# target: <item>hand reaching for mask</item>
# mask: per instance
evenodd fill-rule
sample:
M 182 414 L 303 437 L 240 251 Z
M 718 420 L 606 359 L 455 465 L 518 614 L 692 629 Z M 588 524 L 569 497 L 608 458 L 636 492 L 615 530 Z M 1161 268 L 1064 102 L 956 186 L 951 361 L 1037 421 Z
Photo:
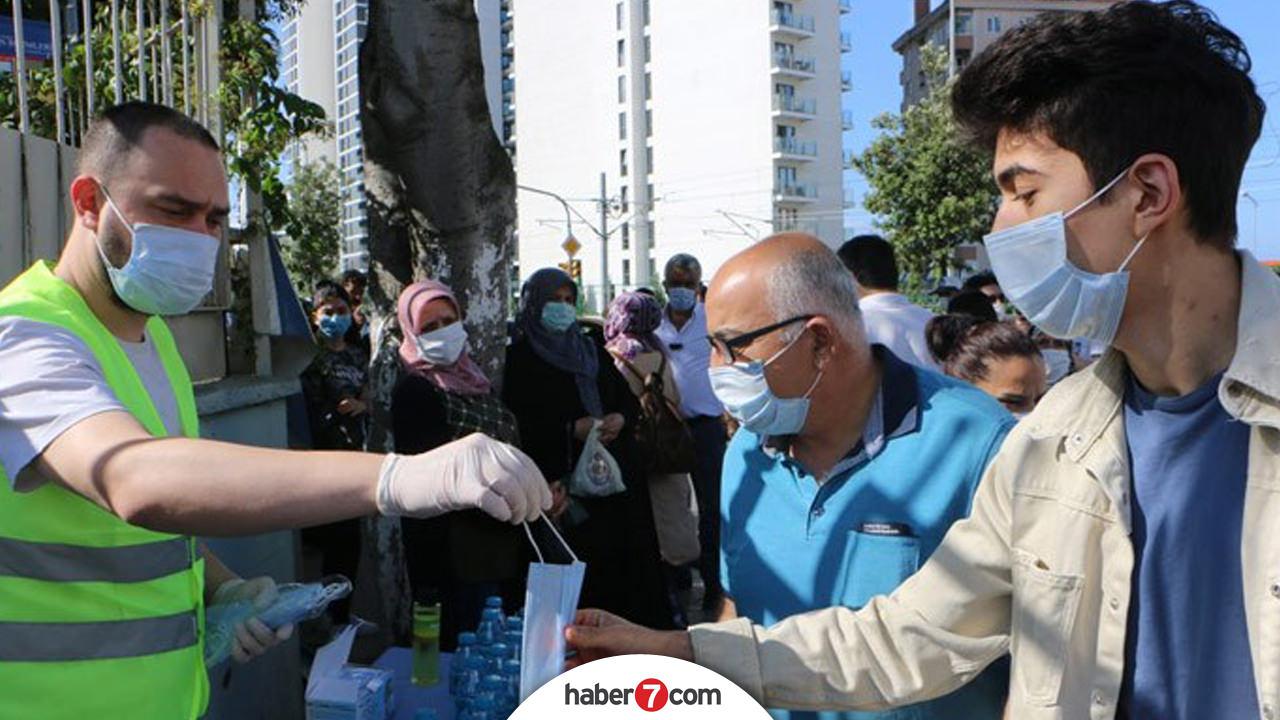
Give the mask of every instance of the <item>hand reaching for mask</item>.
M 552 506 L 552 497 L 546 481 L 533 461 L 520 450 L 478 433 L 419 455 L 388 455 L 382 464 L 377 491 L 377 507 L 384 516 L 430 517 L 453 511 L 477 508 L 499 520 L 517 524 L 532 520 Z

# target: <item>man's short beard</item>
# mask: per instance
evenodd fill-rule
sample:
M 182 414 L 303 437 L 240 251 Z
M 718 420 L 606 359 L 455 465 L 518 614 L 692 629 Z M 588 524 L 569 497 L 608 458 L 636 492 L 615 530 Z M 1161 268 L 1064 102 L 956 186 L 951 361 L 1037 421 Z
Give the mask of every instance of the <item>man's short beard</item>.
M 127 264 L 130 256 L 128 241 L 124 234 L 117 231 L 112 231 L 100 226 L 101 232 L 94 241 L 100 243 L 102 252 L 99 256 L 100 262 L 104 254 L 112 267 L 120 268 Z M 137 312 L 120 298 L 111 280 L 107 269 L 104 265 L 102 269 L 102 277 L 110 291 L 112 302 L 122 309 L 132 312 Z

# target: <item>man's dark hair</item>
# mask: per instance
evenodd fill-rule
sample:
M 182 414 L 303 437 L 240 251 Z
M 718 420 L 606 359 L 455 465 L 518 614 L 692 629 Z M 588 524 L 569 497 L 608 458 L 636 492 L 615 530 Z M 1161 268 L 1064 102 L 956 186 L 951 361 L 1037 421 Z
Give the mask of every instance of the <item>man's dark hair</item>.
M 140 145 L 147 131 L 153 128 L 164 128 L 216 151 L 220 150 L 218 143 L 208 130 L 187 115 L 163 105 L 139 101 L 131 101 L 108 108 L 91 123 L 83 138 L 78 158 L 77 169 L 78 174 L 101 174 L 120 164 L 123 157 Z
M 844 265 L 854 276 L 860 286 L 868 289 L 897 291 L 899 274 L 894 248 L 883 237 L 868 234 L 855 236 L 840 247 L 837 254 Z
M 971 382 L 987 379 L 992 361 L 1014 357 L 1040 357 L 1038 346 L 1028 335 L 1009 322 L 988 321 L 970 316 L 949 314 L 932 318 L 926 325 L 926 340 L 931 353 L 942 366 L 947 375 Z
M 981 291 L 982 288 L 991 285 L 999 285 L 998 280 L 993 272 L 985 271 L 973 275 L 966 279 L 961 287 L 961 291 Z
M 971 316 L 984 321 L 995 322 L 998 318 L 995 311 L 992 299 L 983 293 L 976 290 L 969 290 L 960 292 L 948 301 L 947 314 Z
M 1241 39 L 1219 23 L 1214 13 L 1189 0 L 1160 3 L 1136 0 L 1094 12 L 1046 13 L 1008 32 L 974 59 L 959 76 L 951 99 L 957 123 L 981 146 L 993 150 L 1000 129 L 1023 133 L 1043 132 L 1057 145 L 1079 156 L 1095 187 L 1100 187 L 1146 152 L 1165 154 L 1176 164 L 1186 203 L 1190 228 L 1199 240 L 1228 248 L 1236 237 L 1235 205 L 1244 165 L 1260 133 L 1266 107 L 1249 75 L 1252 61 Z
M 354 283 L 362 287 L 367 287 L 367 276 L 363 271 L 356 269 L 349 269 L 340 274 L 341 282 L 343 286 Z
M 685 253 L 679 253 L 671 257 L 667 262 L 664 268 L 664 279 L 670 276 L 673 271 L 678 270 L 692 275 L 699 279 L 702 277 L 702 268 L 699 261 L 693 256 Z

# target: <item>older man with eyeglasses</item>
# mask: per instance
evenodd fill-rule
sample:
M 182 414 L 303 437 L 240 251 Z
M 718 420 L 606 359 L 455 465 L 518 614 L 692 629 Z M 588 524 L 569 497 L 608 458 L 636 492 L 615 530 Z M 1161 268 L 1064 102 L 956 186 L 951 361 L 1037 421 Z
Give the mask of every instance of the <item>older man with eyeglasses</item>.
M 975 388 L 911 364 L 866 339 L 853 279 L 834 253 L 814 237 L 786 233 L 765 240 L 731 259 L 714 278 L 705 305 L 712 349 L 710 377 L 716 396 L 741 425 L 725 456 L 722 483 L 721 580 L 726 596 L 720 620 L 741 616 L 766 626 L 792 615 L 835 605 L 859 608 L 871 597 L 894 590 L 931 554 L 953 522 L 967 516 L 977 483 L 1014 421 L 997 403 Z M 999 718 L 1007 688 L 1007 668 L 1001 664 L 962 690 L 914 709 L 912 718 Z M 821 713 L 821 717 L 892 717 L 897 715 Z M 775 717 L 813 717 L 777 710 Z M 581 647 L 590 657 L 590 642 Z

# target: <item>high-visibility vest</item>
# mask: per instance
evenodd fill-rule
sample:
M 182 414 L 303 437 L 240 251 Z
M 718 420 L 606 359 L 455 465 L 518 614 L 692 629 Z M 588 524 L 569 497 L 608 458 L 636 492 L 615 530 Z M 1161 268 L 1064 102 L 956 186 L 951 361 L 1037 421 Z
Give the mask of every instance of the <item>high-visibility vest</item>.
M 202 716 L 208 701 L 208 678 L 203 662 L 203 564 L 193 538 L 157 532 L 133 526 L 76 493 L 50 481 L 29 492 L 16 492 L 0 467 L 0 720 L 75 719 L 181 720 Z M 0 292 L 0 316 L 14 316 L 58 326 L 76 335 L 93 353 L 117 399 L 153 436 L 169 434 L 144 385 L 118 341 L 98 319 L 75 289 L 54 275 L 49 266 L 39 261 Z M 198 437 L 198 421 L 190 378 L 163 320 L 152 316 L 146 325 L 176 396 L 184 435 Z

